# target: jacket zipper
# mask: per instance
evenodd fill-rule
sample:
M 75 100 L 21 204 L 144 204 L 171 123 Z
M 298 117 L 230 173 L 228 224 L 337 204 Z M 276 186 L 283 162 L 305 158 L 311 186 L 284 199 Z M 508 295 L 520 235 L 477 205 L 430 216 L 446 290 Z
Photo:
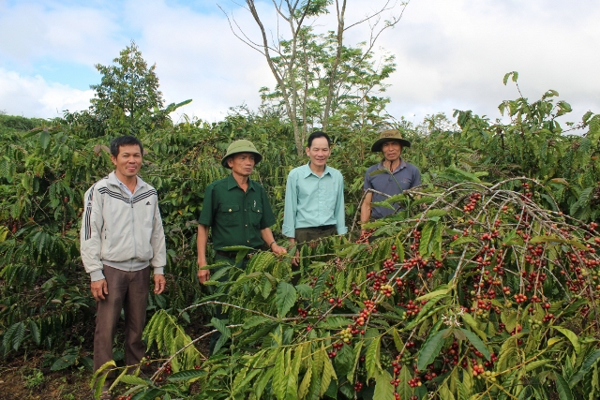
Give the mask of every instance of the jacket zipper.
M 134 217 L 133 200 L 133 196 L 132 194 L 130 198 L 131 212 L 131 219 L 132 233 L 133 239 L 134 255 L 134 259 L 137 258 L 137 249 L 135 237 L 135 230 Z M 133 259 L 132 258 L 131 263 L 133 263 Z

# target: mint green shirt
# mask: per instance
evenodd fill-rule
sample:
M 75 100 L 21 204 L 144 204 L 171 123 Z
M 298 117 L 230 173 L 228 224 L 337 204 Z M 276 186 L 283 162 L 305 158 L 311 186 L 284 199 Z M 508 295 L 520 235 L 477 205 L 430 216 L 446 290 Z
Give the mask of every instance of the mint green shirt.
M 345 223 L 343 183 L 343 177 L 339 171 L 326 165 L 325 169 L 321 177 L 313 173 L 308 164 L 293 169 L 289 174 L 286 186 L 284 217 L 282 229 L 282 233 L 289 238 L 295 238 L 295 229 L 300 228 L 318 227 L 328 225 L 335 225 L 338 234 L 345 234 L 347 230 Z

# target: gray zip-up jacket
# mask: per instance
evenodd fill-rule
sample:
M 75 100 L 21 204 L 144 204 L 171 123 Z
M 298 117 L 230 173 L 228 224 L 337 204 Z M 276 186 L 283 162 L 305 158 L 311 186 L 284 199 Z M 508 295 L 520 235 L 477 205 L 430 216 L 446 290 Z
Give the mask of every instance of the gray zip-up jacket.
M 113 171 L 86 191 L 84 198 L 84 213 L 80 236 L 80 251 L 83 264 L 92 281 L 104 279 L 103 264 L 125 271 L 137 271 L 152 265 L 155 274 L 162 274 L 166 263 L 166 243 L 158 203 L 157 191 L 138 177 L 138 182 L 133 196 L 123 188 Z

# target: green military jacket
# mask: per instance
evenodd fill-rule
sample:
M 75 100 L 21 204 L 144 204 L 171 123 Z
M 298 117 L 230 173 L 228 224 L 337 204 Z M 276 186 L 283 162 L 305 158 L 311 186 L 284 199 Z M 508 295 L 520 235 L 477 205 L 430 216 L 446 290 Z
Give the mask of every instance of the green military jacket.
M 212 227 L 212 238 L 214 249 L 220 250 L 227 246 L 243 245 L 259 249 L 265 245 L 260 233 L 262 229 L 269 227 L 276 222 L 264 188 L 256 182 L 249 180 L 247 191 L 243 191 L 231 174 L 228 177 L 210 184 L 206 189 L 204 199 L 203 207 L 198 223 Z

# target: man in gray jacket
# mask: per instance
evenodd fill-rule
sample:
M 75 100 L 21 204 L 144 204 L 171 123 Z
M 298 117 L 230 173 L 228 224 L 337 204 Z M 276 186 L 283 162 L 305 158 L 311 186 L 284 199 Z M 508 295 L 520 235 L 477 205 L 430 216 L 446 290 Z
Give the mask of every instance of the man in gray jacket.
M 121 136 L 111 142 L 111 159 L 115 166 L 115 171 L 93 185 L 84 195 L 85 207 L 81 231 L 80 248 L 83 264 L 91 279 L 91 291 L 97 303 L 97 314 L 94 341 L 94 371 L 113 358 L 112 345 L 121 310 L 125 309 L 125 361 L 127 365 L 137 364 L 144 356 L 146 350 L 142 338 L 146 315 L 146 309 L 150 286 L 151 266 L 153 270 L 154 293 L 159 294 L 165 289 L 164 266 L 166 262 L 166 247 L 156 190 L 137 175 L 142 163 L 143 146 L 137 138 L 130 136 Z M 111 399 L 107 383 L 103 389 L 102 399 Z

